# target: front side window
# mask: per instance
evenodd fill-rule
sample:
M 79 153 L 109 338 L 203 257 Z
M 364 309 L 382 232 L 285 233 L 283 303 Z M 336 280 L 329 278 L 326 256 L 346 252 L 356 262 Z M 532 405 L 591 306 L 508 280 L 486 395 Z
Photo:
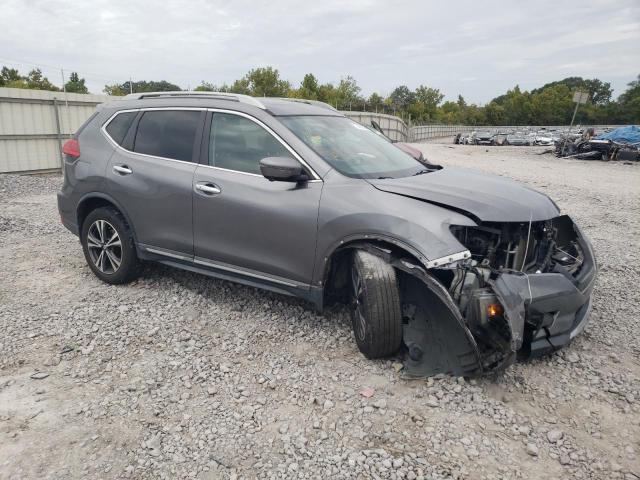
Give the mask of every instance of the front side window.
M 191 162 L 192 158 L 195 138 L 201 114 L 199 111 L 163 110 L 159 111 L 148 111 L 144 112 L 139 122 L 133 148 L 134 152 L 166 158 Z
M 137 114 L 137 112 L 125 112 L 117 115 L 110 121 L 106 128 L 106 130 L 109 135 L 117 144 L 121 145 L 124 139 L 133 120 Z
M 261 174 L 259 161 L 267 157 L 292 157 L 291 153 L 271 134 L 258 124 L 244 117 L 232 114 L 220 113 L 214 113 L 211 125 L 211 130 L 209 150 L 209 165 L 217 167 L 246 173 Z
M 365 127 L 345 117 L 327 116 L 289 116 L 280 118 L 282 123 L 334 168 L 344 175 L 357 178 L 396 178 L 409 176 L 424 172 L 425 166 L 402 151 L 384 138 Z

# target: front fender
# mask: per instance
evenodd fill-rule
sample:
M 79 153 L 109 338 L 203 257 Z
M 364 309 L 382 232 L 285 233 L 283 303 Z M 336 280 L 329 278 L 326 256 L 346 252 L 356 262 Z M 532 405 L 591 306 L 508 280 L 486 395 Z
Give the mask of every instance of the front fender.
M 398 246 L 412 255 L 427 267 L 432 260 L 453 257 L 468 250 L 450 233 L 449 226 L 453 224 L 473 226 L 477 225 L 470 218 L 448 209 L 414 199 L 378 190 L 365 181 L 356 179 L 347 179 L 326 178 L 323 190 L 318 217 L 318 232 L 313 284 L 320 285 L 322 281 L 326 263 L 340 246 L 355 240 L 381 240 Z

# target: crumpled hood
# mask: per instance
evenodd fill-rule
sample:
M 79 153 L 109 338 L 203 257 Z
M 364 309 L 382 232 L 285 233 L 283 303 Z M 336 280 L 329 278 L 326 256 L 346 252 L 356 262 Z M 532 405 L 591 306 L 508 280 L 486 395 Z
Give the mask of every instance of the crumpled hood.
M 559 211 L 553 202 L 545 195 L 512 180 L 498 176 L 455 167 L 446 167 L 439 170 L 415 176 L 396 179 L 373 179 L 368 181 L 378 190 L 414 198 L 441 206 L 448 207 L 484 222 L 522 222 L 547 220 L 558 216 Z

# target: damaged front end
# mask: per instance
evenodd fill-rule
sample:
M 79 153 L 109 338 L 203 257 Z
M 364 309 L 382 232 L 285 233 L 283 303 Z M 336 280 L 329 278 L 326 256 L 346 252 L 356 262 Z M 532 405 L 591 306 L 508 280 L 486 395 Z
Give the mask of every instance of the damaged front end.
M 588 241 L 568 216 L 560 216 L 550 220 L 534 222 L 488 222 L 473 226 L 451 226 L 451 232 L 468 250 L 460 259 L 452 258 L 436 265 L 427 264 L 428 270 L 406 258 L 389 258 L 399 274 L 405 323 L 403 339 L 408 349 L 404 372 L 412 376 L 426 376 L 442 373 L 468 376 L 477 375 L 501 369 L 516 361 L 548 353 L 565 345 L 586 327 L 591 304 L 591 292 L 596 278 L 596 266 L 593 251 Z

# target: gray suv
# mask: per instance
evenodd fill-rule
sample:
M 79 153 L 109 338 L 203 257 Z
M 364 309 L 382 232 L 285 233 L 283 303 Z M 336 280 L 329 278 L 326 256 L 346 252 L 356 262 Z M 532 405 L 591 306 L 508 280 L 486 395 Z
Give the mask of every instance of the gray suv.
M 580 229 L 545 195 L 504 178 L 418 161 L 326 104 L 311 101 L 253 97 L 222 93 L 165 92 L 130 95 L 121 100 L 103 104 L 64 147 L 64 184 L 57 197 L 62 223 L 80 238 L 87 264 L 99 279 L 115 285 L 133 280 L 140 260 L 156 261 L 183 269 L 299 297 L 312 302 L 319 311 L 335 301 L 350 304 L 355 340 L 362 353 L 372 359 L 402 351 L 407 375 L 423 376 L 438 373 L 473 375 L 503 368 L 513 362 L 558 349 L 582 331 L 588 319 L 596 270 L 592 248 Z

